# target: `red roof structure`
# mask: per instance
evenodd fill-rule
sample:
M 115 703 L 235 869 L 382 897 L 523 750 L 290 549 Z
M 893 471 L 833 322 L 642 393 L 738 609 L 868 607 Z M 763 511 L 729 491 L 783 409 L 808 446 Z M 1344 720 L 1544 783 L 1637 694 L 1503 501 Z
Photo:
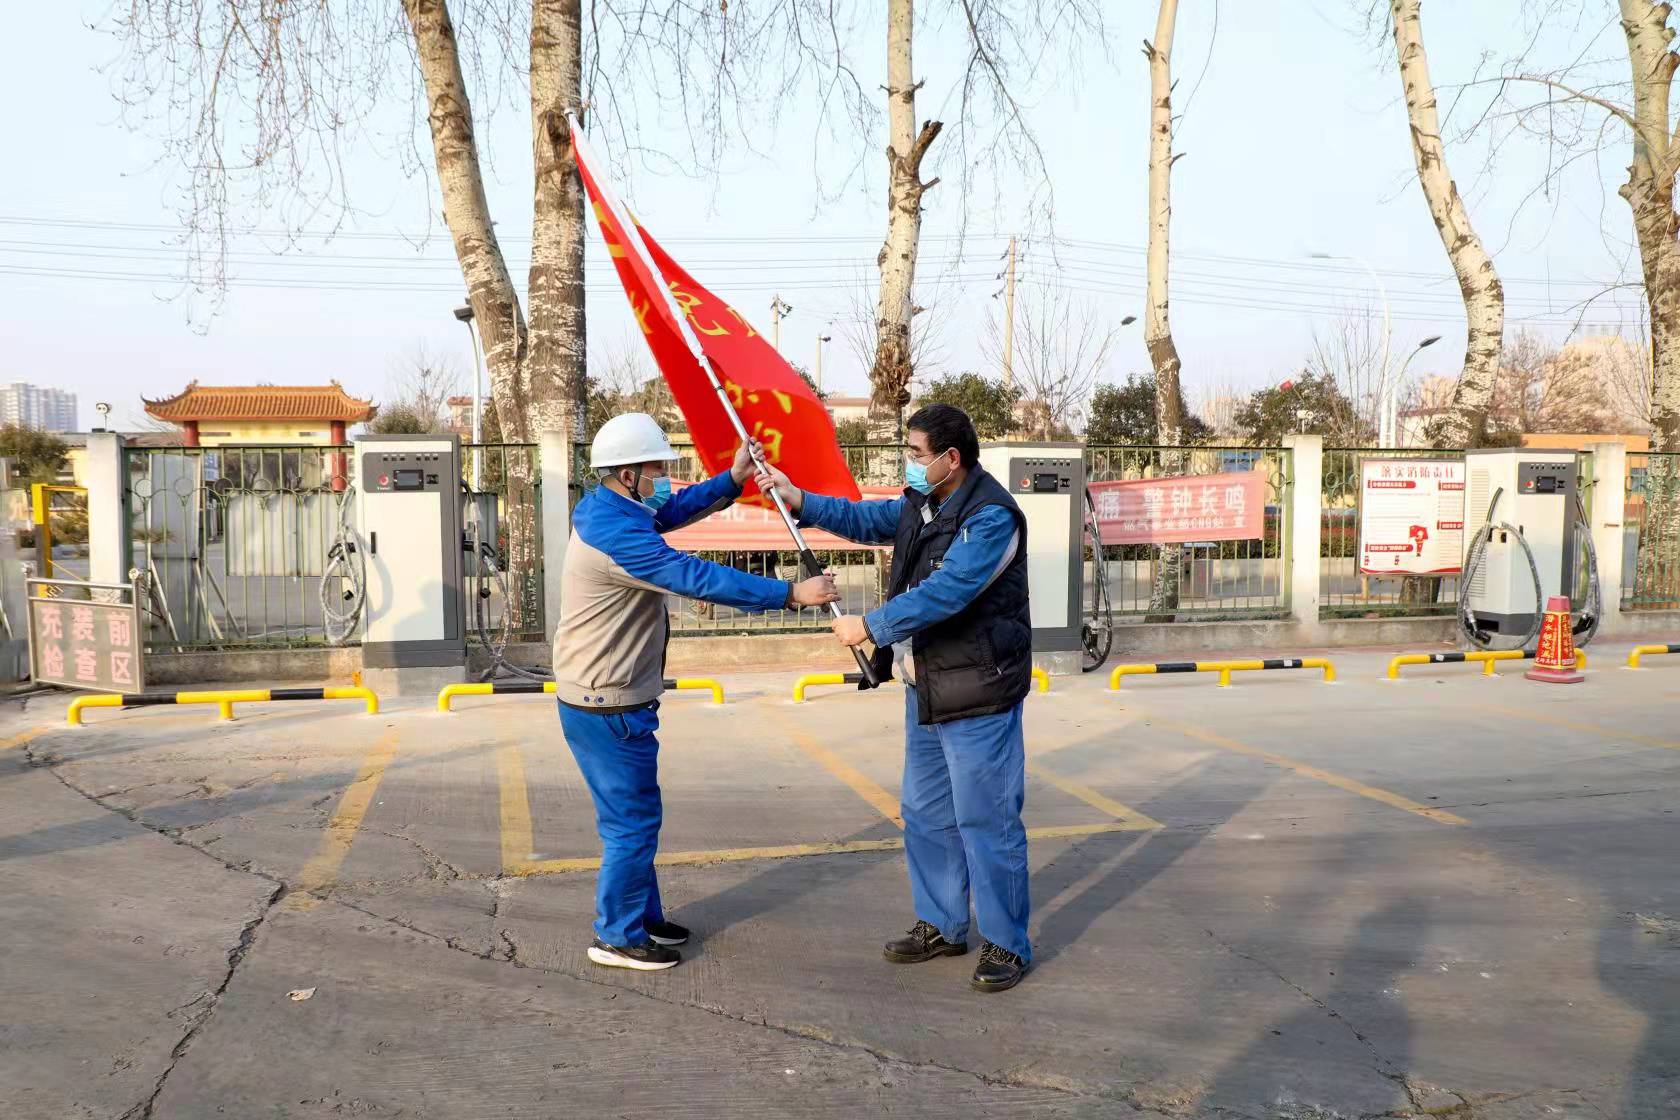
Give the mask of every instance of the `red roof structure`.
M 324 386 L 202 386 L 195 380 L 174 397 L 158 400 L 142 399 L 146 412 L 159 419 L 182 424 L 200 421 L 227 422 L 283 422 L 296 421 L 352 423 L 366 421 L 377 411 L 372 402 L 351 397 L 336 380 Z

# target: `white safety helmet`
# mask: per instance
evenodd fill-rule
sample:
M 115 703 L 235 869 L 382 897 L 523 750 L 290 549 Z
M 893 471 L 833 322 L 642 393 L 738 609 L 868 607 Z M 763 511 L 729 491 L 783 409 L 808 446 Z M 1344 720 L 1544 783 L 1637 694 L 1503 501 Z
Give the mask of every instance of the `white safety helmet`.
M 676 461 L 681 457 L 671 446 L 657 421 L 646 413 L 634 412 L 615 416 L 604 423 L 593 440 L 591 451 L 591 468 L 598 469 L 637 465 L 657 461 Z

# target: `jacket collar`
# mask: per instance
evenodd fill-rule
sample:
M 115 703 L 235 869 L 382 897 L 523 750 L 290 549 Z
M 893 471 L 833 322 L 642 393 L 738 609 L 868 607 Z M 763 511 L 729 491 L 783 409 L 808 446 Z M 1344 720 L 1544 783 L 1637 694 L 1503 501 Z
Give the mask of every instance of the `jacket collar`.
M 633 500 L 608 487 L 603 483 L 596 486 L 595 492 L 599 499 L 608 503 L 613 508 L 623 512 L 629 512 L 642 515 L 651 521 L 656 513 L 641 502 Z

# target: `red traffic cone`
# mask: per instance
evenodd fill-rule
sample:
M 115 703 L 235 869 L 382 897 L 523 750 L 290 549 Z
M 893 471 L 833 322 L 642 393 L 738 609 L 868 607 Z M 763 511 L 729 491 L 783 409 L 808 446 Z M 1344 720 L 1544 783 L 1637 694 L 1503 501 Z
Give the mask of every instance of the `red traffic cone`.
M 1527 679 L 1549 683 L 1579 683 L 1584 680 L 1584 675 L 1575 669 L 1575 652 L 1573 644 L 1570 603 L 1566 596 L 1552 596 L 1547 604 L 1533 667 L 1524 674 Z

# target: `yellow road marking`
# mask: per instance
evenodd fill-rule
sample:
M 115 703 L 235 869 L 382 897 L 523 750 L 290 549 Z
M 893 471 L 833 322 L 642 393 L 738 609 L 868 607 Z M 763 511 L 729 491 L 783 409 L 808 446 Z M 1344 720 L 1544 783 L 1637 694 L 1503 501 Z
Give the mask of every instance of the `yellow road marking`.
M 1581 723 L 1559 718 L 1543 710 L 1526 710 L 1489 704 L 1473 704 L 1474 708 L 1481 711 L 1580 732 L 1599 738 L 1610 738 L 1662 748 L 1680 750 L 1680 741 L 1665 739 L 1623 731 L 1600 724 Z
M 1087 786 L 1049 771 L 1035 764 L 1028 763 L 1028 773 L 1079 799 L 1087 804 L 1112 817 L 1124 827 L 1140 830 L 1158 829 L 1162 827 L 1160 823 L 1131 807 L 1110 798 Z
M 903 846 L 902 838 L 894 837 L 890 839 L 748 847 L 702 851 L 660 853 L 655 860 L 657 866 L 691 866 L 714 863 L 780 859 L 827 855 L 901 850 Z M 600 858 L 563 858 L 542 860 L 527 859 L 504 869 L 505 873 L 523 876 L 566 873 L 598 870 Z M 1117 832 L 1137 831 L 1141 827 L 1126 821 L 1109 821 L 1095 824 L 1031 828 L 1026 831 L 1029 840 L 1066 838 Z
M 40 726 L 19 733 L 0 742 L 0 750 L 11 749 L 29 742 L 43 734 L 51 728 L 47 726 Z
M 1233 740 L 1221 735 L 1172 721 L 1155 719 L 1153 724 L 1208 744 L 1250 756 L 1369 799 L 1445 824 L 1468 825 L 1467 820 L 1445 810 L 1418 803 L 1402 796 L 1314 766 Z
M 299 873 L 292 892 L 284 902 L 287 909 L 297 911 L 311 909 L 319 903 L 321 895 L 333 885 L 373 799 L 383 774 L 396 754 L 397 732 L 389 731 L 379 740 L 364 759 L 361 767 L 341 798 L 315 853 Z
M 509 746 L 498 750 L 497 759 L 500 795 L 501 861 L 504 873 L 515 874 L 532 859 L 534 840 L 528 793 L 522 755 L 517 747 Z
M 783 717 L 772 710 L 772 715 L 800 750 L 849 787 L 897 827 L 903 829 L 900 799 Z

